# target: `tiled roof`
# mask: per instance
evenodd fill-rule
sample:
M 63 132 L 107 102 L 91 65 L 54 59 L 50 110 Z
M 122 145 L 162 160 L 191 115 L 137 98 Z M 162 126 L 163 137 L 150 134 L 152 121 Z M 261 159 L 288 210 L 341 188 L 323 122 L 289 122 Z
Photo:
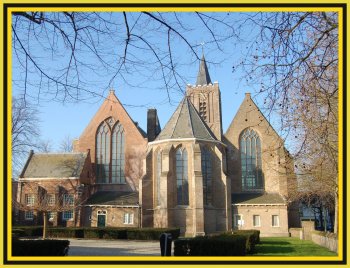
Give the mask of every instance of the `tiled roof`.
M 201 60 L 197 77 L 196 85 L 207 85 L 211 83 L 211 81 L 208 70 L 204 56 L 205 55 L 203 55 Z
M 87 155 L 87 153 L 38 153 L 40 154 L 34 153 L 36 154 L 31 155 L 29 161 L 24 170 L 22 174 L 22 178 L 52 178 L 75 177 L 79 177 L 82 171 Z
M 257 204 L 285 204 L 286 202 L 281 195 L 280 195 L 276 193 L 265 193 L 261 194 L 257 193 L 242 193 L 236 194 L 238 193 L 232 193 L 231 198 L 232 204 L 252 204 L 250 205 Z
M 139 198 L 138 193 L 139 192 L 126 192 L 106 191 L 100 191 L 94 194 L 87 200 L 86 205 L 126 205 L 124 206 L 131 205 L 138 205 Z
M 183 99 L 170 119 L 158 136 L 157 135 L 156 141 L 168 139 L 172 139 L 191 138 L 203 139 L 211 141 L 215 141 L 217 140 L 214 135 L 200 116 L 191 102 L 187 96 Z

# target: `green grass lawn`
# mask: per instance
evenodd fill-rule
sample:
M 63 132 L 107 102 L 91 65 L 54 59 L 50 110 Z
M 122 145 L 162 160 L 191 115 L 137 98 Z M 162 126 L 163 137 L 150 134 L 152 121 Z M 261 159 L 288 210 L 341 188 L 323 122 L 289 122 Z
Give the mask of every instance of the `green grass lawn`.
M 338 256 L 335 252 L 330 251 L 326 248 L 320 246 L 310 241 L 305 240 L 301 240 L 297 238 L 285 237 L 261 237 L 260 240 L 260 244 L 257 244 L 253 256 Z

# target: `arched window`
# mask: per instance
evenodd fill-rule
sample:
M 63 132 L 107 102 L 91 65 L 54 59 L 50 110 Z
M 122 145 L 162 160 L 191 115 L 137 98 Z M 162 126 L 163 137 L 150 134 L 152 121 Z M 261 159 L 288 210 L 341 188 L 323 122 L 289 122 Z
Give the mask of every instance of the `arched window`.
M 206 148 L 204 146 L 201 151 L 201 164 L 202 168 L 203 186 L 203 201 L 204 205 L 208 205 L 212 203 L 212 162 L 211 155 L 210 151 Z
M 162 155 L 161 151 L 159 151 L 157 152 L 156 161 L 156 205 L 159 206 L 160 204 L 160 182 L 161 178 L 162 162 Z
M 241 162 L 242 180 L 242 190 L 262 190 L 264 186 L 263 183 L 262 165 L 261 158 L 261 142 L 259 137 L 257 133 L 252 129 L 247 129 L 242 132 L 240 139 Z
M 124 170 L 125 162 L 124 145 L 125 143 L 124 132 L 122 125 L 118 122 L 114 122 L 113 118 L 109 118 L 104 121 L 100 125 L 97 130 L 96 137 L 96 167 L 97 183 L 125 183 L 125 179 Z
M 124 169 L 125 165 L 124 146 L 125 143 L 124 138 L 124 130 L 121 124 L 118 123 L 114 125 L 112 132 L 112 159 L 111 164 L 112 174 L 111 179 L 112 183 L 125 183 Z
M 177 204 L 180 205 L 189 205 L 189 201 L 188 182 L 188 163 L 187 165 L 188 160 L 187 153 L 186 149 L 183 149 L 179 148 L 176 152 L 176 171 L 177 193 Z
M 102 183 L 108 183 L 109 181 L 109 175 L 110 153 L 110 132 L 108 124 L 105 122 L 103 122 L 98 129 L 96 137 L 96 166 L 97 182 Z

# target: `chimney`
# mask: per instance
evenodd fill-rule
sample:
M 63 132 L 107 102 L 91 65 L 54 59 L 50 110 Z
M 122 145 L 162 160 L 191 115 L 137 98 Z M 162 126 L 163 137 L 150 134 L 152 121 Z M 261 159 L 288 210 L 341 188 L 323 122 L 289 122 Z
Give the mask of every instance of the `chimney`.
M 160 132 L 161 129 L 160 128 L 159 120 L 157 114 L 157 110 L 154 108 L 150 108 L 152 109 L 148 109 L 147 114 L 147 134 L 148 142 L 150 142 L 154 140 Z

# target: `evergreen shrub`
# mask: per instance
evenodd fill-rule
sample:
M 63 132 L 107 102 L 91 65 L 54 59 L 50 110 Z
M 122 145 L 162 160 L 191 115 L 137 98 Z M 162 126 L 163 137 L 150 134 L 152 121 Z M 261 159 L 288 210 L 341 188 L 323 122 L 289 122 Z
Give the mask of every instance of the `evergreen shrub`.
M 68 254 L 69 246 L 69 240 L 26 240 L 12 239 L 12 255 L 15 256 L 65 256 Z
M 207 237 L 209 236 L 190 238 L 184 238 L 178 239 L 174 241 L 174 256 L 244 256 L 246 253 L 246 237 L 239 235 L 222 235 L 218 236 Z
M 43 227 L 41 226 L 21 226 L 19 227 L 15 227 L 12 229 L 12 233 L 20 237 L 27 237 L 42 236 L 43 232 L 42 233 Z
M 246 247 L 247 253 L 253 253 L 255 248 L 255 245 L 260 243 L 260 231 L 258 230 L 236 230 L 225 234 L 230 234 L 234 236 L 237 235 L 245 236 L 246 238 Z
M 47 230 L 47 236 L 55 238 L 79 238 L 102 239 L 119 239 L 142 240 L 159 240 L 161 233 L 172 233 L 172 239 L 174 240 L 178 238 L 180 234 L 180 228 L 133 228 L 111 227 L 97 228 L 99 227 L 49 227 Z M 12 229 L 13 237 L 21 237 L 42 236 L 42 227 L 26 226 L 24 227 L 20 227 Z

